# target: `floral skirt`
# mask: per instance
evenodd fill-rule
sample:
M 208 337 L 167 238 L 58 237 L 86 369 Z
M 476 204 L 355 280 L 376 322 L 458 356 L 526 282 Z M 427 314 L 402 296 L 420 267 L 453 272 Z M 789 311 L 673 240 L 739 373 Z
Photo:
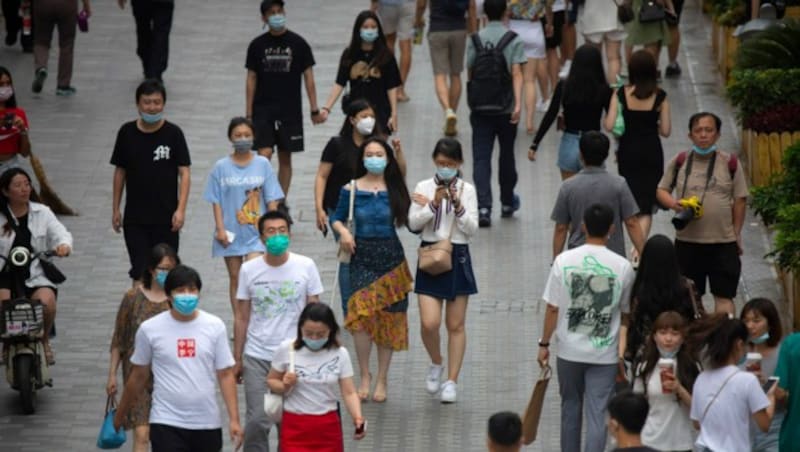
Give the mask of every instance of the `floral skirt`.
M 407 321 L 408 295 L 412 288 L 413 279 L 403 252 L 402 244 L 395 235 L 389 238 L 356 238 L 356 252 L 352 257 L 350 265 L 351 295 L 348 301 L 348 308 L 344 326 L 350 332 L 367 332 L 377 345 L 391 348 L 396 351 L 408 349 L 408 325 Z

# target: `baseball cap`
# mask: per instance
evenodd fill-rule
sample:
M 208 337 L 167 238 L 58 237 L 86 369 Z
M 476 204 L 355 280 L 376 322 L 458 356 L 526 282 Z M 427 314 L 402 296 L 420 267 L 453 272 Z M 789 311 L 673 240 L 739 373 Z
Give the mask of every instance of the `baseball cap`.
M 260 10 L 262 15 L 266 13 L 269 8 L 273 5 L 278 5 L 282 7 L 286 6 L 285 5 L 284 0 L 263 0 L 260 6 Z

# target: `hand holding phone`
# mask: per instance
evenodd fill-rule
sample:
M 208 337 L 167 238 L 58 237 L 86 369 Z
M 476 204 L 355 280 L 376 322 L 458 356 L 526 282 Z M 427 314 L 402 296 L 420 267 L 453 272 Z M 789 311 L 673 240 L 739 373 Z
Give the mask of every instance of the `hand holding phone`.
M 356 426 L 354 435 L 356 440 L 357 439 L 361 439 L 366 435 L 367 427 L 367 422 L 368 421 L 365 420 Z
M 778 383 L 779 379 L 779 377 L 772 376 L 767 379 L 767 381 L 763 384 L 762 389 L 763 389 L 765 393 L 767 393 Z

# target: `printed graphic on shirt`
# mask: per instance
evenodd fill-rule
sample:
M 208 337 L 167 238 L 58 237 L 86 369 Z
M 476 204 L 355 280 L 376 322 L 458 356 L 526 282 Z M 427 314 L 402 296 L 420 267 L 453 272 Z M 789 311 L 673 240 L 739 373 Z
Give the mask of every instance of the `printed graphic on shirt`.
M 380 79 L 382 75 L 379 67 L 370 66 L 367 62 L 359 61 L 352 65 L 350 72 L 350 79 L 353 80 L 362 79 L 360 80 L 366 81 L 371 78 L 374 79 Z
M 263 318 L 269 319 L 281 316 L 293 309 L 297 309 L 297 283 L 293 281 L 278 281 L 276 282 L 256 283 L 255 295 L 251 300 L 254 314 Z
M 285 47 L 278 46 L 274 47 L 269 47 L 264 50 L 264 55 L 262 62 L 264 72 L 281 72 L 286 73 L 290 72 L 293 57 L 291 47 Z
M 245 190 L 246 198 L 244 203 L 241 208 L 237 213 L 237 220 L 241 225 L 251 224 L 256 226 L 261 215 L 261 187 L 254 188 Z
M 611 330 L 610 326 L 612 315 L 612 309 L 618 301 L 619 291 L 617 282 L 618 276 L 608 267 L 602 265 L 592 256 L 585 256 L 582 266 L 570 266 L 564 268 L 564 282 L 570 298 L 570 305 L 567 312 L 568 326 L 570 332 L 588 335 L 594 348 L 604 348 L 613 343 L 614 339 L 610 334 Z
M 153 161 L 166 160 L 170 160 L 170 147 L 165 145 L 159 145 L 154 151 L 154 156 Z
M 339 375 L 339 365 L 340 357 L 337 356 L 315 368 L 310 368 L 299 365 L 296 365 L 296 373 L 299 379 L 310 382 L 323 382 L 327 380 L 330 375 Z
M 179 358 L 193 358 L 196 356 L 196 352 L 195 339 L 187 338 L 182 338 L 177 340 L 177 352 Z

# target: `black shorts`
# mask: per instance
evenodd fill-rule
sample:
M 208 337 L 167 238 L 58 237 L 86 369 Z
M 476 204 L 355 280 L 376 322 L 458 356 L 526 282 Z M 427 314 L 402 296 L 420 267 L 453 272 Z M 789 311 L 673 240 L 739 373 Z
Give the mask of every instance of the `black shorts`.
M 136 280 L 140 280 L 145 269 L 151 252 L 154 246 L 161 243 L 165 243 L 171 246 L 177 254 L 179 245 L 179 233 L 171 231 L 171 225 L 132 225 L 123 225 L 123 232 L 131 266 L 129 273 L 130 278 Z
M 682 11 L 684 4 L 684 0 L 673 0 L 673 5 L 677 18 L 679 24 L 682 12 Z
M 741 263 L 736 242 L 715 244 L 704 244 L 685 242 L 676 240 L 675 244 L 678 261 L 683 275 L 693 280 L 699 294 L 703 295 L 706 291 L 706 279 L 709 279 L 711 295 L 732 299 L 736 296 L 741 270 Z
M 271 148 L 277 147 L 277 151 L 301 152 L 304 148 L 304 141 L 302 120 L 292 121 L 277 120 L 267 115 L 259 114 L 254 111 L 253 120 L 255 131 L 254 145 L 256 149 Z
M 11 291 L 13 284 L 10 273 L 4 272 L 0 274 L 0 289 L 6 289 Z M 41 288 L 48 288 L 54 291 L 57 299 L 58 289 L 53 286 L 46 285 L 42 286 L 31 287 L 25 286 L 25 292 L 24 297 L 32 300 L 33 293 L 37 290 Z
M 575 2 L 571 1 L 568 6 L 567 13 L 565 17 L 565 23 L 574 25 L 577 21 L 579 5 L 575 4 Z
M 196 430 L 185 429 L 177 427 L 160 424 L 150 424 L 150 440 L 153 452 L 218 452 L 222 450 L 222 429 Z
M 553 33 L 552 37 L 545 37 L 546 49 L 553 49 L 557 48 L 561 45 L 563 36 L 562 30 L 564 25 L 565 21 L 566 12 L 562 10 L 553 13 Z

